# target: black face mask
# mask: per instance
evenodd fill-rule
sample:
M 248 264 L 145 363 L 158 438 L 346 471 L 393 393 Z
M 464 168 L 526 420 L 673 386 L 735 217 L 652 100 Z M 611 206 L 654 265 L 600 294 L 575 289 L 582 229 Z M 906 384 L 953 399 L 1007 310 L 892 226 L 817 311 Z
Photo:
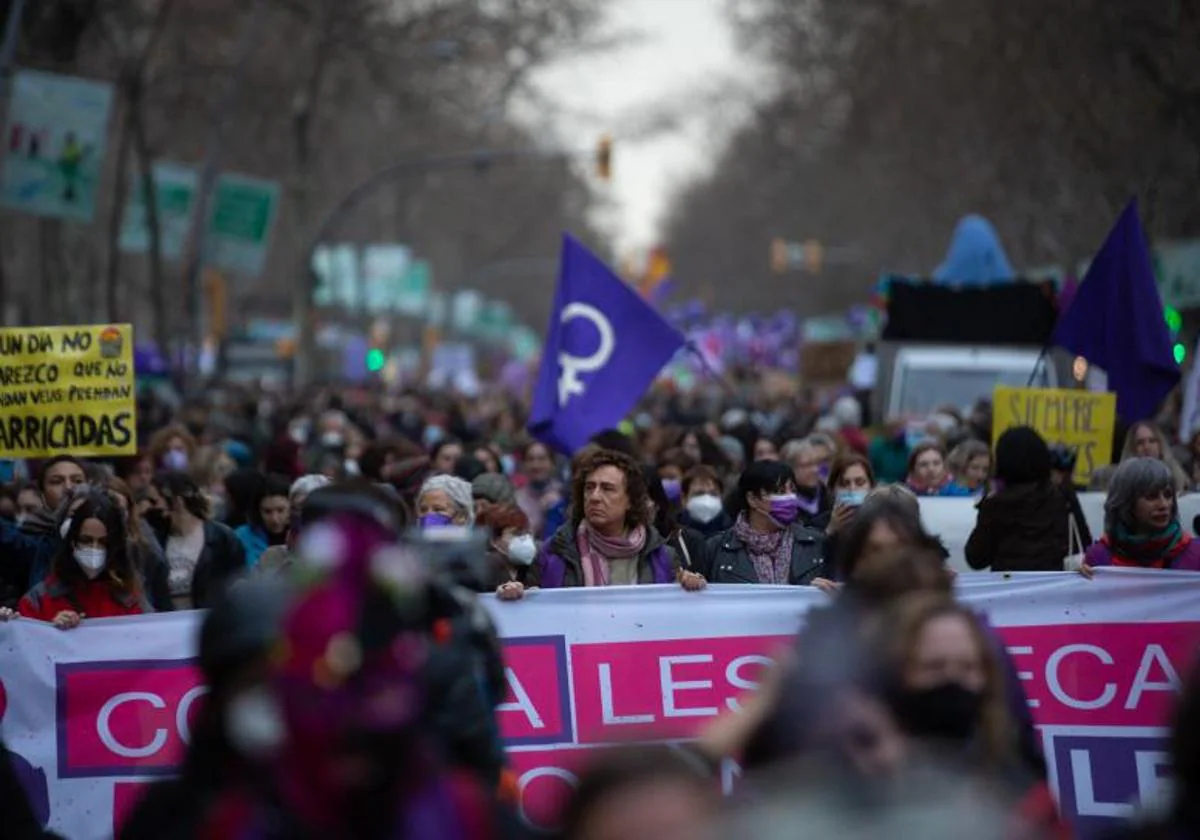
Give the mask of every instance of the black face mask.
M 166 531 L 169 526 L 169 515 L 160 509 L 156 508 L 150 508 L 143 514 L 143 518 L 156 533 Z
M 934 738 L 962 742 L 969 741 L 977 731 L 981 715 L 983 698 L 981 693 L 972 691 L 955 682 L 946 682 L 930 688 L 918 690 L 903 690 L 896 697 L 895 710 L 899 724 L 908 734 L 920 738 Z

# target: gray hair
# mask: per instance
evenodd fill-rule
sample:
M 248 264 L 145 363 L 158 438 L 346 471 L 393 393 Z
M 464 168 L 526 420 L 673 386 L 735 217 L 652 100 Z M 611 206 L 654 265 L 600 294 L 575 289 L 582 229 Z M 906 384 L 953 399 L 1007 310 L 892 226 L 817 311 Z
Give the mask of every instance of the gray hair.
M 1132 531 L 1136 527 L 1135 507 L 1138 500 L 1152 494 L 1168 489 L 1175 491 L 1174 477 L 1169 466 L 1159 459 L 1140 457 L 1122 461 L 1113 473 L 1104 505 L 1105 516 L 1104 527 L 1105 533 L 1111 535 L 1119 523 Z M 1172 504 L 1172 520 L 1179 521 L 1178 503 L 1175 499 Z
M 784 461 L 790 462 L 804 453 L 814 451 L 818 449 L 826 449 L 832 454 L 836 454 L 837 448 L 832 438 L 826 434 L 818 432 L 801 439 L 792 439 L 785 444 L 780 453 L 781 457 Z
M 465 514 L 468 526 L 473 525 L 475 518 L 472 485 L 465 480 L 452 475 L 441 474 L 429 477 L 421 487 L 417 497 L 418 503 L 428 493 L 438 491 L 442 492 L 447 496 L 458 511 Z
M 889 484 L 887 485 L 879 485 L 869 491 L 866 496 L 866 501 L 877 499 L 889 499 L 911 509 L 919 519 L 920 515 L 920 501 L 914 492 L 903 484 Z
M 295 502 L 302 497 L 306 497 L 316 490 L 331 485 L 331 480 L 327 476 L 319 474 L 308 474 L 296 479 L 289 488 L 289 501 Z

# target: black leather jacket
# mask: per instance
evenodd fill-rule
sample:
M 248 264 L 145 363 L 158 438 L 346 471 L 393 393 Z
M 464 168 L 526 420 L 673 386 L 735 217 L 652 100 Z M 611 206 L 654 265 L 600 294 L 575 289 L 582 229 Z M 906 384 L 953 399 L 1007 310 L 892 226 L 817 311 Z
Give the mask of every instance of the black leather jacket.
M 709 581 L 713 583 L 760 583 L 754 564 L 742 541 L 732 528 L 709 539 L 705 548 L 705 565 L 709 572 Z M 833 578 L 832 561 L 826 559 L 824 532 L 797 524 L 791 526 L 793 538 L 793 547 L 788 584 L 793 585 L 808 585 L 818 577 Z

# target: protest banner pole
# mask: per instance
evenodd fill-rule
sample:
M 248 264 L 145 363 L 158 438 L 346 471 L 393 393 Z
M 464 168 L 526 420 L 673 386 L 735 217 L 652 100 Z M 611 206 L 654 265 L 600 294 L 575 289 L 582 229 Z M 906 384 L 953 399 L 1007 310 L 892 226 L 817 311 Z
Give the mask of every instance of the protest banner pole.
M 574 153 L 531 149 L 479 149 L 441 155 L 421 153 L 415 154 L 376 172 L 348 191 L 327 214 L 316 230 L 304 252 L 303 277 L 294 287 L 293 311 L 297 330 L 297 337 L 292 375 L 293 388 L 302 388 L 311 382 L 314 371 L 315 341 L 314 296 L 320 281 L 314 262 L 315 252 L 342 220 L 365 199 L 381 187 L 398 180 L 434 172 L 469 170 L 483 173 L 497 166 L 556 163 L 576 157 Z
M 729 395 L 736 395 L 736 390 L 732 384 L 723 375 L 719 373 L 712 367 L 703 353 L 696 345 L 694 341 L 689 341 L 684 345 L 686 350 L 695 356 L 704 371 L 708 376 L 719 384 Z

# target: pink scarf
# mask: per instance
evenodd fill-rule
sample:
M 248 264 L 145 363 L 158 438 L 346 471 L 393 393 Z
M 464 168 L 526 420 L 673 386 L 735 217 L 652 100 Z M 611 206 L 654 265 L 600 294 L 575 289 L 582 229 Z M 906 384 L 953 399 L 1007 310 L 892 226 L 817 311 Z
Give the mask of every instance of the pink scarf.
M 607 537 L 596 532 L 583 519 L 577 529 L 576 540 L 586 587 L 609 586 L 608 560 L 626 559 L 640 555 L 646 544 L 646 529 L 642 526 L 638 526 L 624 536 L 616 538 Z

